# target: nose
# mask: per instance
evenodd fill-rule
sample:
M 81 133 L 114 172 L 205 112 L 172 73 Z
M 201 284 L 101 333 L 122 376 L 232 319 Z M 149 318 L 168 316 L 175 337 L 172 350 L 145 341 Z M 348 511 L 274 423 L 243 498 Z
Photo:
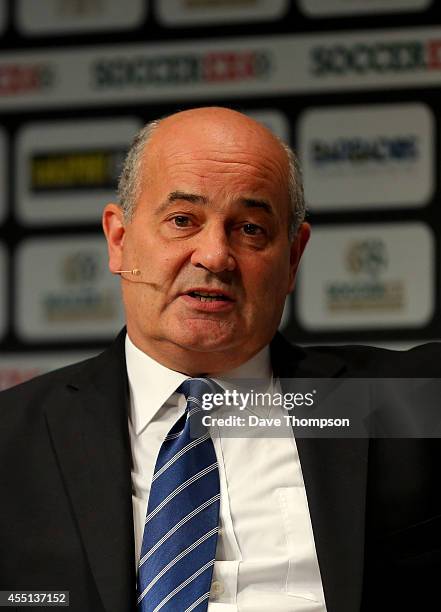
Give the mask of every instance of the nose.
M 231 250 L 228 236 L 225 227 L 220 223 L 210 226 L 208 226 L 198 233 L 195 239 L 195 247 L 191 257 L 191 263 L 197 267 L 202 267 L 214 273 L 219 273 L 225 271 L 233 271 L 236 266 L 236 262 Z

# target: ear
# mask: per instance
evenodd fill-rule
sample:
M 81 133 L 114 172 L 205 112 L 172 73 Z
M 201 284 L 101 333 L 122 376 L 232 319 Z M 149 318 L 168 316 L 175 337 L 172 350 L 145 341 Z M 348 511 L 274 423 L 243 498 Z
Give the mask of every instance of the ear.
M 311 228 L 308 223 L 304 222 L 300 227 L 295 237 L 292 242 L 290 257 L 290 272 L 288 292 L 289 294 L 293 291 L 295 284 L 296 276 L 301 257 L 310 237 L 311 232 Z
M 102 226 L 107 241 L 109 261 L 109 270 L 113 273 L 122 269 L 123 253 L 123 248 L 125 233 L 125 226 L 121 207 L 113 203 L 108 203 L 104 209 L 102 217 Z

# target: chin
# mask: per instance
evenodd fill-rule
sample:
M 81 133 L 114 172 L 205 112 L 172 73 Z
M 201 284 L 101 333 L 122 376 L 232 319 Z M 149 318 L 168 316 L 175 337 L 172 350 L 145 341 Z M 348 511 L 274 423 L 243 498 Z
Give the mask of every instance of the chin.
M 192 325 L 186 330 L 181 329 L 170 337 L 173 342 L 185 349 L 190 350 L 204 352 L 222 352 L 233 348 L 240 343 L 238 337 L 237 333 L 230 329 L 219 329 L 218 325 L 214 326 L 207 326 L 205 322 L 203 325 Z
M 222 352 L 227 351 L 233 348 L 235 344 L 232 339 L 219 339 L 203 337 L 199 338 L 195 337 L 179 338 L 174 340 L 175 344 L 179 345 L 181 348 L 197 352 L 203 352 L 207 353 L 212 352 Z

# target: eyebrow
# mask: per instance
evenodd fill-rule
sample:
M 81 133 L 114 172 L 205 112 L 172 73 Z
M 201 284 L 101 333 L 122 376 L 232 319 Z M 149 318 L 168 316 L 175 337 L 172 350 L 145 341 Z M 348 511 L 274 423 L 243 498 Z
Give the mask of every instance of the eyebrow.
M 258 208 L 262 209 L 270 215 L 274 215 L 273 207 L 270 204 L 270 203 L 264 200 L 249 198 L 241 198 L 240 201 L 245 207 L 250 208 Z
M 157 207 L 156 213 L 160 214 L 165 211 L 168 207 L 176 201 L 181 200 L 197 204 L 207 204 L 208 200 L 204 195 L 189 193 L 181 191 L 174 191 L 169 193 L 165 201 Z M 247 208 L 258 208 L 263 210 L 273 217 L 274 213 L 272 206 L 267 201 L 253 198 L 242 198 L 238 201 Z
M 205 196 L 179 191 L 174 191 L 169 193 L 166 199 L 163 203 L 159 205 L 155 212 L 159 214 L 163 212 L 174 202 L 178 200 L 183 200 L 192 203 L 197 203 L 206 204 L 208 200 Z

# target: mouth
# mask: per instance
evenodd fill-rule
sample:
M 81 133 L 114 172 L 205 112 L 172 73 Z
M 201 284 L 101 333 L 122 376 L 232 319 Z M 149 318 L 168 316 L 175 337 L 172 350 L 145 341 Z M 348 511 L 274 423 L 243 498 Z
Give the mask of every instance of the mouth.
M 192 288 L 181 294 L 181 296 L 189 309 L 199 312 L 204 312 L 209 314 L 230 312 L 234 307 L 236 300 L 232 295 L 219 289 L 213 289 L 197 287 L 198 288 Z
M 218 291 L 191 290 L 185 294 L 193 298 L 197 299 L 202 302 L 214 302 L 218 301 L 223 302 L 229 302 L 234 301 L 228 295 L 222 292 Z

